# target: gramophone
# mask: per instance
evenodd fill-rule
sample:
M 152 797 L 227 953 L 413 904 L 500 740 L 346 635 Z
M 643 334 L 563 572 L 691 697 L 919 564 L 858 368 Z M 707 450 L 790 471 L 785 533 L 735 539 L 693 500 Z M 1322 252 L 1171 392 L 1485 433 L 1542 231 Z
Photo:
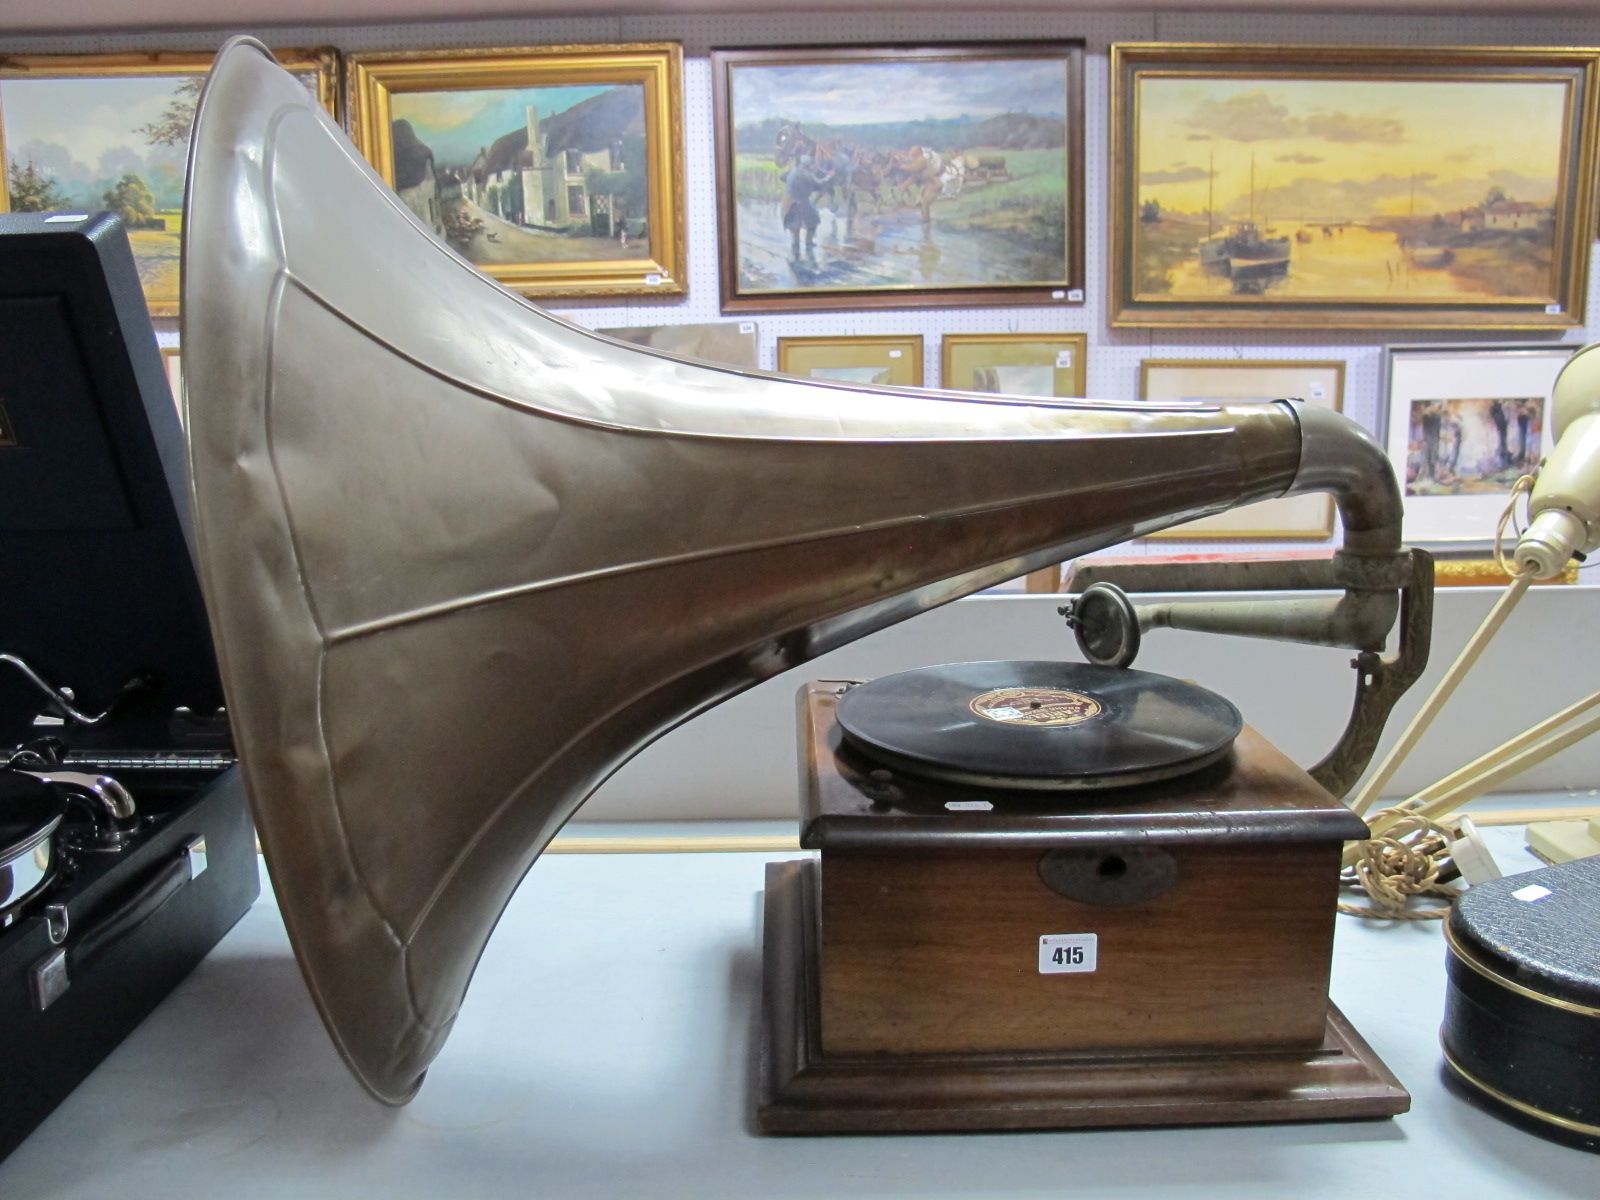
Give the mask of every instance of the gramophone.
M 1236 1120 L 1279 1117 L 1342 1072 L 1360 1084 L 1311 1116 L 1386 1115 L 1404 1106 L 1404 1094 L 1347 1027 L 1333 1028 L 1325 997 L 1336 847 L 1363 826 L 1333 800 L 1363 769 L 1388 709 L 1425 656 L 1431 575 L 1426 558 L 1401 550 L 1399 496 L 1384 452 L 1352 422 L 1293 404 L 1047 402 L 823 383 L 711 367 L 641 350 L 565 323 L 496 286 L 422 228 L 265 48 L 241 38 L 219 53 L 194 129 L 186 215 L 183 336 L 197 548 L 233 729 L 286 925 L 313 996 L 341 1054 L 376 1098 L 403 1104 L 444 1042 L 486 939 L 524 872 L 599 783 L 650 740 L 746 687 L 891 623 L 1025 572 L 1235 505 L 1284 494 L 1330 491 L 1342 513 L 1343 546 L 1326 562 L 1219 570 L 1209 587 L 1335 589 L 1337 598 L 1140 611 L 1109 587 L 1081 599 L 1073 617 L 1089 657 L 1125 668 L 1140 625 L 1178 624 L 1346 647 L 1356 651 L 1358 705 L 1340 745 L 1311 774 L 1260 750 L 1253 793 L 1228 772 L 1228 745 L 1176 801 L 1145 781 L 1111 801 L 1046 794 L 1024 812 L 1015 797 L 918 823 L 901 808 L 868 835 L 875 854 L 963 834 L 980 846 L 1010 842 L 1026 875 L 1054 832 L 1083 847 L 1099 832 L 1159 844 L 1138 814 L 1206 849 L 1227 829 L 1263 831 L 1263 844 L 1298 847 L 1330 904 L 1301 927 L 1314 940 L 1293 1026 L 1256 1045 L 1189 1032 L 1171 1044 L 1123 1045 L 1123 1076 L 1174 1088 L 1204 1055 L 1267 1069 L 1231 1077 Z M 978 1047 L 954 1071 L 999 1071 L 1003 1088 L 1105 1058 L 1060 1036 L 1042 1050 Z M 895 1111 L 897 1050 L 846 1048 L 842 1071 L 888 1061 L 875 1111 Z M 960 1054 L 933 1041 L 904 1049 L 929 1061 Z M 1135 1100 L 1099 1118 L 1139 1123 Z M 1383 653 L 1401 610 L 1402 650 Z M 863 1127 L 934 1127 L 885 1117 Z

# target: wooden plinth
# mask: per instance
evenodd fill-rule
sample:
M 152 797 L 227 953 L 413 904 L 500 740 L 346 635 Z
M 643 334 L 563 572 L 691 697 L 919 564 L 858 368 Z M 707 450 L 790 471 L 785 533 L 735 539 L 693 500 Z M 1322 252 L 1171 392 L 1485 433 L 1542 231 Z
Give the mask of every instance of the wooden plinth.
M 1335 1007 L 1328 1005 L 1325 1037 L 1318 1048 L 1211 1051 L 1145 1049 L 1087 1053 L 823 1055 L 817 979 L 817 866 L 809 860 L 769 864 L 766 877 L 764 932 L 764 998 L 757 1125 L 765 1133 L 899 1132 L 1218 1124 L 1390 1117 L 1409 1108 L 1409 1095 Z

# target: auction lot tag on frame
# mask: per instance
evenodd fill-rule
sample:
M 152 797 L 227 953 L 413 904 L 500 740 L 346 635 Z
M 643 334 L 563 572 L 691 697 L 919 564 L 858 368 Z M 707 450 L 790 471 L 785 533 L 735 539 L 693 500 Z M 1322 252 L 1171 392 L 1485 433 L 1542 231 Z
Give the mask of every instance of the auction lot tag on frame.
M 1094 933 L 1073 933 L 1065 934 L 1042 935 L 1039 939 L 1038 969 L 1040 974 L 1091 973 L 1097 969 L 1097 945 L 1098 935 Z

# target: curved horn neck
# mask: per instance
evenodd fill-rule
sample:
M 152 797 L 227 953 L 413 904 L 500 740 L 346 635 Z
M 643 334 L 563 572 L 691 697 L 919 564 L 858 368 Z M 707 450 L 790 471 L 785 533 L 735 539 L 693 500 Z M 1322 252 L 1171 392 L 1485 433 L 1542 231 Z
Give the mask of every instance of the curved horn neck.
M 404 1101 L 443 1042 L 484 942 L 513 889 L 548 840 L 607 774 L 666 729 L 757 681 L 880 626 L 1041 565 L 1291 487 L 1301 466 L 1300 422 L 1288 406 L 1041 404 L 827 385 L 716 369 L 641 351 L 577 329 L 504 292 L 439 243 L 382 184 L 300 86 L 258 44 L 239 40 L 220 53 L 193 134 L 184 261 L 184 341 L 198 553 L 237 741 L 286 922 L 323 1017 L 356 1074 L 381 1099 Z

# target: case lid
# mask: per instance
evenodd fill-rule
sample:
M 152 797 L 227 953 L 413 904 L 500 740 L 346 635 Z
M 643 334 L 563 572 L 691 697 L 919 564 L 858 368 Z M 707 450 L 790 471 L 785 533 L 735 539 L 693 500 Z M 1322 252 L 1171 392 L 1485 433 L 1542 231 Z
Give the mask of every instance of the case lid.
M 0 214 L 0 652 L 21 656 L 52 685 L 72 688 L 79 709 L 101 711 L 138 675 L 147 685 L 126 696 L 111 722 L 126 740 L 131 727 L 149 723 L 140 743 L 162 746 L 166 719 L 177 705 L 208 713 L 222 704 L 220 684 L 190 549 L 183 436 L 126 234 L 111 214 Z M 9 665 L 0 663 L 0 748 L 39 735 L 30 720 L 45 707 L 44 697 Z
M 1556 999 L 1588 1006 L 1600 1006 L 1600 873 L 1600 858 L 1592 857 L 1482 883 L 1471 888 L 1456 904 L 1450 919 L 1450 930 L 1461 947 L 1495 972 L 1520 985 Z

